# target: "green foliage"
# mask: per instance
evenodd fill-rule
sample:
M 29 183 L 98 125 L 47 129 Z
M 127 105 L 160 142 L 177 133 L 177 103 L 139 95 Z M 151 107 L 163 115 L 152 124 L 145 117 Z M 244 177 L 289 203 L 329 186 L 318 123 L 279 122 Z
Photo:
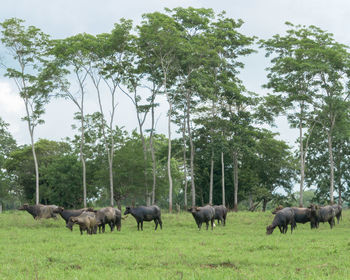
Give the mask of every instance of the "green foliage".
M 3 205 L 5 209 L 10 203 L 12 207 L 14 202 L 19 199 L 15 196 L 20 196 L 20 192 L 19 192 L 16 184 L 12 174 L 8 172 L 4 167 L 5 162 L 8 157 L 13 150 L 17 148 L 16 142 L 11 135 L 8 130 L 8 124 L 3 121 L 0 116 L 0 203 L 6 204 L 8 205 Z
M 41 175 L 40 183 L 42 190 L 40 194 L 40 202 L 46 204 L 58 204 L 67 207 L 77 207 L 81 205 L 81 173 L 78 173 L 81 169 L 78 157 L 72 153 L 70 146 L 66 143 L 62 142 L 58 142 L 42 139 L 35 143 L 35 147 L 40 165 L 39 171 Z M 23 200 L 29 202 L 34 202 L 35 184 L 35 176 L 33 162 L 33 157 L 30 146 L 25 145 L 13 151 L 5 161 L 5 167 L 7 171 L 15 176 L 15 181 L 23 192 Z M 90 192 L 94 193 L 93 188 Z

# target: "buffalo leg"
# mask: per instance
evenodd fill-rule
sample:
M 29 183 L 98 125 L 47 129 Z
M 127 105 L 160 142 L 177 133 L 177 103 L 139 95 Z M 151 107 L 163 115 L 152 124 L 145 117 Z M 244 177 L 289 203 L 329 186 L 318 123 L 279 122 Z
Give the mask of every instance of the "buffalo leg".
M 206 230 L 208 230 L 209 224 L 208 220 L 207 222 L 206 220 Z
M 138 231 L 141 229 L 139 228 L 140 226 L 140 222 L 138 220 L 137 225 Z
M 143 219 L 141 222 L 141 229 L 143 232 Z
M 211 229 L 213 230 L 214 221 L 214 217 L 212 220 L 211 218 Z
M 280 231 L 280 233 L 283 233 L 284 228 L 280 226 L 278 226 L 278 227 Z
M 160 217 L 159 216 L 158 220 L 160 227 L 161 230 L 162 228 L 162 221 Z
M 157 230 L 158 225 L 158 221 L 155 217 L 154 221 L 155 223 L 155 230 Z

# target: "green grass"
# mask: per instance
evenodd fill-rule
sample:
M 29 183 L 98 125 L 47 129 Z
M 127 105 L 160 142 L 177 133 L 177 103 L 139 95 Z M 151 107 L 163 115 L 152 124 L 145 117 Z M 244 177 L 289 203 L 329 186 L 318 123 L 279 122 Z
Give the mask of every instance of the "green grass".
M 138 232 L 134 218 L 130 215 L 123 223 L 121 232 L 110 233 L 109 226 L 104 234 L 80 236 L 78 226 L 71 232 L 65 228 L 63 219 L 35 221 L 28 213 L 16 211 L 0 214 L 0 279 L 179 279 L 350 279 L 350 212 L 345 211 L 342 222 L 331 231 L 328 224 L 321 224 L 319 229 L 310 231 L 309 225 L 300 225 L 291 236 L 290 231 L 285 235 L 280 234 L 278 228 L 271 236 L 265 236 L 266 226 L 271 223 L 274 216 L 270 213 L 251 213 L 247 212 L 229 213 L 226 227 L 217 226 L 213 231 L 198 230 L 190 213 L 163 215 L 163 230 L 154 231 L 154 223 L 144 223 L 144 232 Z

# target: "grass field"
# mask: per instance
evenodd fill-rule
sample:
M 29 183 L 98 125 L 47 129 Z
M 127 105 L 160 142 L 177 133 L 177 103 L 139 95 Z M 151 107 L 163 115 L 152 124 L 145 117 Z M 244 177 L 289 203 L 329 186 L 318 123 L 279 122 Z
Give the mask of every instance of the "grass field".
M 80 234 L 77 225 L 72 232 L 65 228 L 63 219 L 35 221 L 27 212 L 14 211 L 0 214 L 0 279 L 179 279 L 350 279 L 350 211 L 345 211 L 342 222 L 331 231 L 328 224 L 321 224 L 319 229 L 310 231 L 309 225 L 299 225 L 291 236 L 290 231 L 285 235 L 280 234 L 278 228 L 271 236 L 265 236 L 266 226 L 271 223 L 274 216 L 270 213 L 253 213 L 247 212 L 229 213 L 226 227 L 217 226 L 213 231 L 198 230 L 190 213 L 163 215 L 163 230 L 154 231 L 154 223 L 144 223 L 144 232 L 138 232 L 134 218 L 130 215 L 123 223 L 121 232 L 110 232 L 108 226 L 106 233 L 89 236 Z

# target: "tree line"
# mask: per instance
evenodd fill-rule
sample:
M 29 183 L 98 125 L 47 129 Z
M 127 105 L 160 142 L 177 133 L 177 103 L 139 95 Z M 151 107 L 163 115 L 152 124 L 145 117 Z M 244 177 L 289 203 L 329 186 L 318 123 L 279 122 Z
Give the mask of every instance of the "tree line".
M 22 200 L 73 207 L 95 203 L 121 206 L 122 203 L 159 204 L 172 210 L 174 202 L 186 208 L 189 204 L 223 204 L 237 211 L 239 201 L 252 210 L 261 206 L 264 211 L 269 202 L 289 204 L 295 203 L 294 183 L 300 182 L 298 197 L 300 207 L 304 204 L 303 192 L 308 186 L 315 189 L 314 200 L 334 204 L 335 194 L 339 204 L 348 199 L 348 142 L 349 116 L 348 111 L 350 63 L 348 47 L 335 41 L 333 35 L 313 26 L 286 24 L 286 35 L 277 35 L 265 40 L 247 36 L 239 31 L 244 21 L 226 17 L 224 12 L 215 15 L 212 9 L 196 9 L 191 7 L 170 9 L 143 15 L 141 23 L 135 27 L 131 20 L 121 19 L 110 32 L 94 35 L 84 33 L 61 39 L 53 39 L 34 26 L 25 26 L 22 19 L 13 18 L 1 22 L 1 41 L 7 51 L 4 76 L 14 81 L 25 106 L 24 120 L 27 124 L 32 145 L 17 146 L 4 121 L 0 121 L 0 198 L 9 201 Z M 72 120 L 76 136 L 58 142 L 44 139 L 34 142 L 35 128 L 44 122 L 45 105 L 55 98 L 65 98 L 75 104 L 77 111 Z M 250 92 L 238 77 L 243 65 L 241 58 L 257 51 L 257 46 L 264 50 L 271 63 L 267 70 L 267 95 Z M 275 117 L 286 115 L 290 126 L 299 130 L 298 147 L 296 152 L 283 141 L 276 139 L 277 134 L 263 127 L 273 126 Z M 138 127 L 130 133 L 115 124 L 119 95 L 126 95 L 135 109 Z M 167 119 L 168 135 L 156 133 L 157 111 L 160 96 L 165 97 L 168 107 Z M 87 94 L 96 97 L 96 113 L 88 114 L 85 108 Z M 173 126 L 177 129 L 178 137 L 172 136 Z

